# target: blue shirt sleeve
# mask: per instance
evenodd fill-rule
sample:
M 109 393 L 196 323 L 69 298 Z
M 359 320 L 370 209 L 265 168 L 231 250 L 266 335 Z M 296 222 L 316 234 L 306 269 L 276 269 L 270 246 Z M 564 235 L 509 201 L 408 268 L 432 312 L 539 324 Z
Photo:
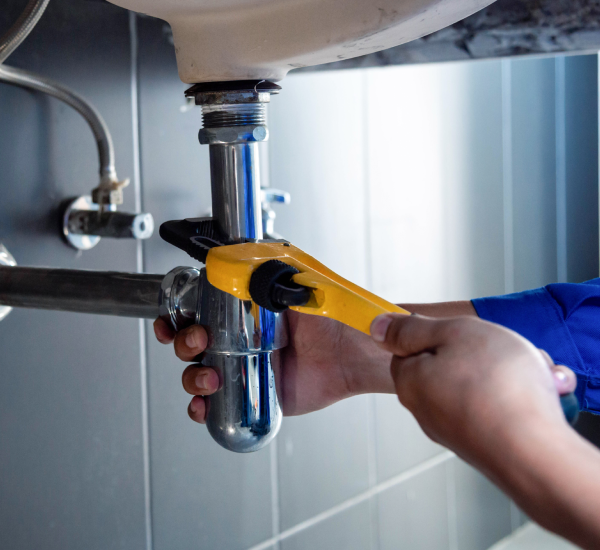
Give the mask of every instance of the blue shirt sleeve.
M 528 291 L 502 296 L 476 299 L 472 302 L 478 314 L 481 318 L 507 327 L 522 335 L 539 348 L 546 350 L 557 364 L 563 364 L 571 368 L 577 375 L 578 383 L 576 394 L 582 409 L 600 415 L 600 278 L 579 284 L 559 283 Z

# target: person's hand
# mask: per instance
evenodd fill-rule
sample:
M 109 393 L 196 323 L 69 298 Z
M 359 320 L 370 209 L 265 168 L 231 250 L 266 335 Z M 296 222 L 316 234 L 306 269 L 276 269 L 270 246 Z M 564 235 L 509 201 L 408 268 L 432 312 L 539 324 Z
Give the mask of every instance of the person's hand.
M 200 326 L 192 326 L 176 333 L 162 318 L 157 318 L 154 323 L 154 330 L 157 340 L 164 345 L 173 343 L 176 356 L 183 361 L 190 362 L 206 349 L 208 336 L 204 328 Z M 205 423 L 206 409 L 203 396 L 210 395 L 218 390 L 220 382 L 217 372 L 212 369 L 195 365 L 190 365 L 183 371 L 182 380 L 183 385 L 187 392 L 194 395 L 188 406 L 188 415 L 194 420 L 201 423 Z
M 573 392 L 576 385 L 575 373 L 563 366 L 555 366 L 548 355 L 517 334 L 505 328 L 474 318 L 435 319 L 416 316 L 410 317 L 386 315 L 376 318 L 371 326 L 372 338 L 393 354 L 391 372 L 400 401 L 411 411 L 424 430 L 431 438 L 453 450 L 461 457 L 484 473 L 511 497 L 528 516 L 544 527 L 587 549 L 600 549 L 600 452 L 567 424 L 560 405 L 559 394 Z
M 392 355 L 373 342 L 371 338 L 338 322 L 325 318 L 288 311 L 289 346 L 281 351 L 280 372 L 276 372 L 277 389 L 284 415 L 297 415 L 319 410 L 344 398 L 363 393 L 394 393 L 394 385 L 388 369 Z M 158 341 L 164 344 L 174 343 L 175 354 L 184 362 L 193 362 L 205 350 L 208 339 L 206 331 L 202 326 L 192 326 L 176 334 L 162 319 L 156 319 L 154 329 Z M 206 410 L 204 398 L 218 390 L 219 380 L 215 370 L 190 364 L 183 373 L 183 384 L 185 391 L 194 396 L 188 408 L 188 414 L 194 421 L 205 423 Z M 470 301 L 434 304 L 410 304 L 402 307 L 409 310 L 432 316 L 477 315 Z
M 347 397 L 366 392 L 394 392 L 389 370 L 391 354 L 381 349 L 367 336 L 338 322 L 326 318 L 287 311 L 289 345 L 281 351 L 280 372 L 275 372 L 278 394 L 284 415 L 298 415 L 321 409 Z M 185 391 L 194 396 L 188 408 L 189 417 L 197 422 L 204 423 L 206 414 L 204 397 L 218 391 L 219 379 L 217 373 L 212 369 L 193 364 L 184 369 L 182 380 Z M 206 347 L 208 340 L 206 330 L 200 326 L 192 326 L 175 334 L 163 320 L 159 319 L 154 324 L 155 335 L 160 342 L 166 344 L 174 343 L 175 354 L 184 362 L 193 362 Z
M 454 451 L 468 461 L 485 468 L 491 458 L 505 456 L 506 448 L 520 439 L 530 437 L 530 429 L 545 430 L 567 426 L 560 404 L 559 394 L 574 392 L 576 384 L 575 373 L 563 366 L 555 366 L 547 353 L 537 349 L 530 342 L 508 329 L 471 317 L 436 319 L 418 316 L 383 315 L 374 320 L 371 329 L 372 336 L 385 349 L 393 353 L 391 372 L 400 402 L 410 410 L 429 437 Z

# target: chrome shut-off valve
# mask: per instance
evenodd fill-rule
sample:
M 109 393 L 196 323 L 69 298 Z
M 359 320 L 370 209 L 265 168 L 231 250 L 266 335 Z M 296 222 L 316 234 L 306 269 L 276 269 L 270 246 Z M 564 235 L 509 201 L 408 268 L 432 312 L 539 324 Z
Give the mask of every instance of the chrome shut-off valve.
M 117 211 L 116 205 L 97 205 L 90 196 L 80 196 L 65 203 L 63 207 L 62 232 L 66 242 L 74 248 L 80 250 L 89 250 L 98 244 L 102 237 L 122 239 L 124 238 L 142 240 L 150 238 L 154 230 L 154 219 L 150 213 L 131 213 Z

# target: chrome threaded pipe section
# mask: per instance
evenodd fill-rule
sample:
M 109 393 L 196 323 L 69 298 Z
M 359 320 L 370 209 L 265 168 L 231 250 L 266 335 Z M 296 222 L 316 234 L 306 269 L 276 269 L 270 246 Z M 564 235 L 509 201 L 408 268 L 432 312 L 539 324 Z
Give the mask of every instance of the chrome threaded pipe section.
M 204 126 L 199 133 L 199 142 L 210 146 L 211 179 L 213 215 L 221 231 L 231 243 L 242 242 L 246 239 L 263 239 L 258 143 L 269 139 L 266 124 L 266 105 L 270 100 L 270 95 L 280 87 L 268 82 L 242 82 L 238 83 L 212 83 L 193 86 L 186 94 L 195 96 L 195 103 L 201 106 Z
M 233 127 L 251 125 L 266 125 L 266 111 L 264 103 L 250 103 L 248 104 L 202 105 L 202 110 L 203 124 L 205 128 L 214 128 Z

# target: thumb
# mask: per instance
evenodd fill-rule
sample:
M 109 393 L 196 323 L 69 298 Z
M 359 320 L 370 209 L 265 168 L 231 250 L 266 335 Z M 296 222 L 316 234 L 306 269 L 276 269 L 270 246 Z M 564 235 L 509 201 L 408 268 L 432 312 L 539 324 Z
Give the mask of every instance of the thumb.
M 448 324 L 449 320 L 440 320 L 417 315 L 390 314 L 382 314 L 374 319 L 370 328 L 372 338 L 383 347 L 397 356 L 406 357 L 431 350 L 445 343 L 445 330 Z

